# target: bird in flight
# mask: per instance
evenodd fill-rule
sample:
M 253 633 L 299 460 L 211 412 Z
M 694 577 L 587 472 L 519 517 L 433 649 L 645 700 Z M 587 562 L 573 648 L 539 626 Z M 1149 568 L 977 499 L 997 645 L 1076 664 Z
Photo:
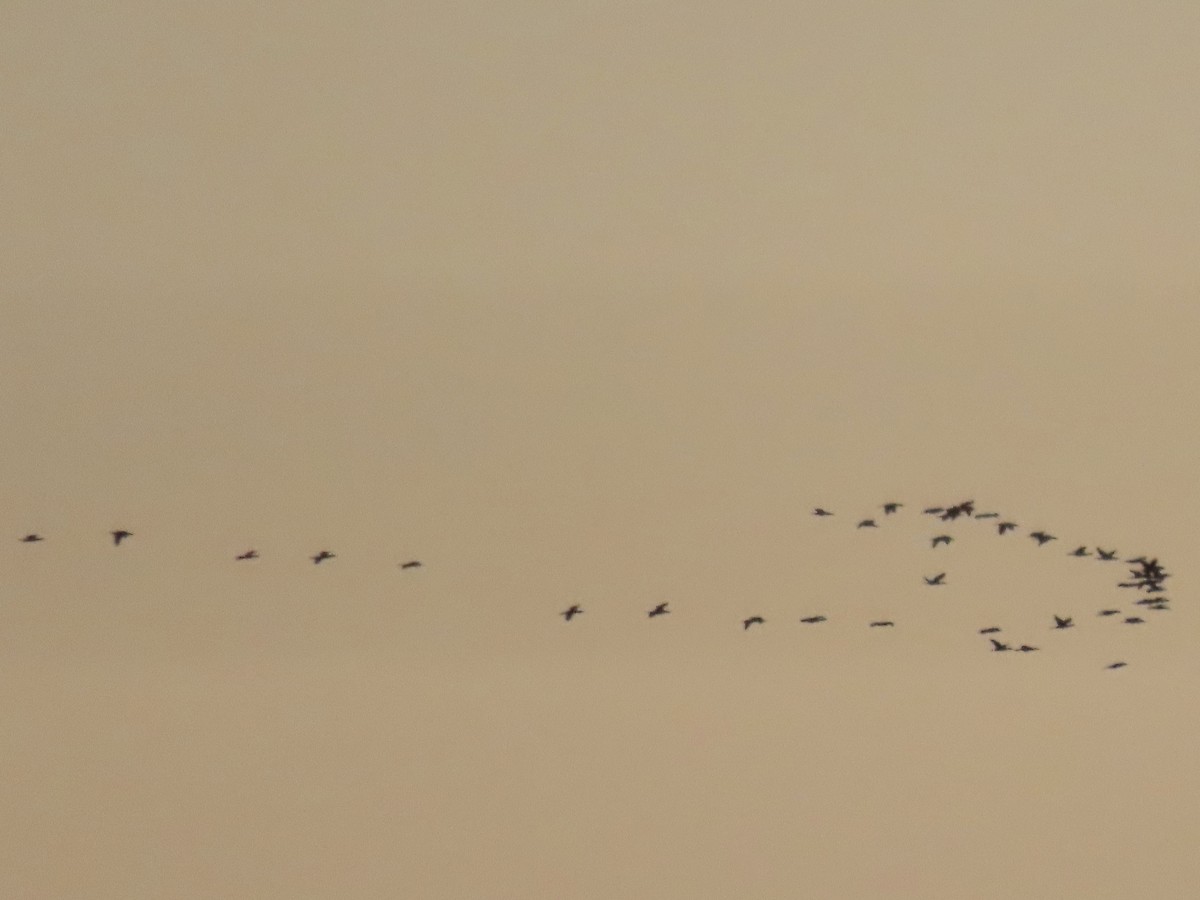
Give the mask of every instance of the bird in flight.
M 1117 552 L 1115 549 L 1111 551 L 1105 551 L 1098 547 L 1097 548 L 1098 559 L 1104 561 L 1117 561 Z
M 1127 665 L 1128 664 L 1122 661 L 1112 663 L 1105 667 L 1108 669 L 1118 669 Z
M 822 615 L 813 616 L 800 619 L 801 623 L 809 624 L 822 622 L 826 621 L 826 617 Z
M 1067 617 L 1065 618 L 1054 615 L 1055 623 L 1055 629 L 1063 629 L 1073 627 L 1073 621 L 1072 617 Z
M 1135 617 L 1128 617 L 1123 621 L 1128 624 L 1142 624 L 1145 620 L 1139 617 L 1133 616 Z
M 818 507 L 813 510 L 813 515 L 821 517 L 834 515 L 829 511 L 819 507 Z
M 133 536 L 133 533 L 123 530 L 115 530 L 111 532 L 114 542 L 114 546 L 119 546 L 125 539 Z
M 1039 546 L 1043 545 L 1048 542 L 1057 539 L 1057 538 L 1042 531 L 1036 531 L 1038 532 L 1033 532 L 1029 535 L 1032 539 L 1036 540 Z
M 1120 613 L 1120 609 L 1107 609 L 1099 611 L 1098 616 L 1109 616 L 1116 615 Z
M 889 620 L 880 620 L 871 622 L 869 627 L 873 628 L 880 627 L 894 627 L 894 622 Z
M 945 507 L 931 507 L 923 510 L 923 514 L 934 515 L 938 515 L 945 512 Z
M 1023 644 L 1017 648 L 1017 652 L 1031 652 L 1039 650 L 1039 648 L 1027 644 Z
M 979 519 L 990 519 L 999 517 L 999 512 L 987 512 L 985 513 L 979 513 L 975 514 L 974 518 Z
M 1076 557 L 1083 557 L 1091 555 L 1086 546 L 1081 545 L 1074 550 L 1069 555 Z
M 582 613 L 583 611 L 582 607 L 577 604 L 571 606 L 566 610 L 559 614 L 564 617 L 565 621 L 569 622 L 574 617 Z
M 322 550 L 317 554 L 311 557 L 310 557 L 315 564 L 319 564 L 325 560 L 335 558 L 337 555 L 326 550 Z
M 996 652 L 1008 651 L 1012 649 L 1010 646 L 993 638 L 994 639 L 990 639 L 993 646 L 993 651 Z
M 1150 606 L 1158 604 L 1165 604 L 1168 602 L 1168 598 L 1157 597 L 1146 597 L 1135 601 L 1135 605 Z
M 979 634 L 988 634 L 997 633 L 1002 630 L 1000 627 L 992 626 L 980 630 Z
M 1165 611 L 1170 609 L 1166 602 L 1157 601 L 1147 605 L 1148 609 L 1159 611 Z
M 236 556 L 235 560 L 250 560 L 259 558 L 259 555 L 256 550 L 252 549 Z
M 418 568 L 422 566 L 421 562 L 416 560 L 412 560 L 400 564 L 400 569 L 409 569 Z
M 997 523 L 998 534 L 1003 535 L 1009 531 L 1014 529 L 1017 527 L 1016 523 L 1008 521 Z
M 952 520 L 957 518 L 962 515 L 971 516 L 974 512 L 974 500 L 968 500 L 954 505 L 943 510 L 940 517 L 943 520 Z
M 44 541 L 43 537 L 36 533 L 32 533 L 26 535 L 19 539 L 21 542 L 30 543 Z
M 881 505 L 885 515 L 891 515 L 904 505 L 902 503 L 894 502 L 889 502 Z
M 923 576 L 926 584 L 933 586 L 941 586 L 945 584 L 944 580 L 946 573 L 942 572 L 932 577 Z
M 743 620 L 743 626 L 744 630 L 748 630 L 753 624 L 764 624 L 765 620 L 760 616 L 753 616 Z
M 877 524 L 874 519 L 864 519 L 857 524 L 856 528 L 873 527 L 877 527 Z
M 669 602 L 662 602 L 648 612 L 648 617 L 655 617 L 671 613 L 667 608 Z
M 939 535 L 932 538 L 931 546 L 935 548 L 940 544 L 938 543 L 949 545 L 954 539 L 949 535 Z

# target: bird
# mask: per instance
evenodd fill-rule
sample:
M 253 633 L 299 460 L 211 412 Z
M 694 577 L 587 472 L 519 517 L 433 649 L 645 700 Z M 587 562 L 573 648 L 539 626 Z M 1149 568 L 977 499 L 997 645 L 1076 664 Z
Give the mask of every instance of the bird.
M 655 617 L 671 613 L 667 608 L 668 603 L 664 602 L 658 605 L 648 612 L 648 617 Z
M 993 638 L 994 639 L 990 639 L 993 646 L 994 653 L 995 652 L 1007 651 L 1013 649 L 1008 645 L 1003 643 Z
M 1142 624 L 1145 620 L 1139 617 L 1134 616 L 1132 617 L 1128 617 L 1123 621 L 1127 624 Z
M 889 502 L 881 505 L 885 515 L 891 515 L 904 505 L 904 504 L 896 502 Z
M 997 524 L 998 534 L 1003 535 L 1007 532 L 1016 528 L 1018 524 L 1008 521 L 1004 521 Z
M 817 623 L 826 621 L 826 617 L 822 615 L 818 615 L 800 619 L 801 622 L 807 624 Z
M 894 622 L 889 620 L 880 620 L 871 622 L 869 627 L 873 628 L 880 627 L 894 627 Z
M 248 560 L 257 559 L 259 555 L 256 550 L 252 549 L 236 556 L 235 560 Z
M 1152 610 L 1159 611 L 1169 611 L 1169 607 L 1166 603 L 1160 602 L 1156 602 L 1148 605 L 1147 608 Z
M 124 530 L 115 530 L 111 532 L 114 542 L 114 546 L 119 546 L 124 539 L 134 536 L 132 533 Z
M 765 620 L 760 616 L 753 616 L 742 621 L 744 630 L 748 630 L 753 624 L 764 624 Z
M 1069 555 L 1077 557 L 1083 557 L 1091 555 L 1085 546 L 1081 545 L 1074 550 Z
M 942 512 L 940 518 L 943 520 L 953 520 L 962 515 L 971 516 L 974 511 L 974 500 L 968 500 L 947 508 Z
M 834 513 L 819 507 L 818 507 L 813 510 L 813 515 L 821 517 L 834 515 Z
M 1055 629 L 1063 629 L 1073 627 L 1073 621 L 1072 617 L 1067 617 L 1065 618 L 1054 615 L 1055 623 Z
M 923 576 L 926 584 L 933 586 L 941 586 L 945 584 L 944 580 L 946 573 L 942 572 L 932 577 Z
M 1029 535 L 1032 539 L 1036 540 L 1039 546 L 1043 545 L 1048 542 L 1057 539 L 1057 538 L 1042 531 L 1033 532 Z
M 1120 613 L 1120 609 L 1107 609 L 1099 611 L 1098 616 L 1109 616 L 1116 615 Z
M 1002 630 L 1000 627 L 993 626 L 987 627 L 980 630 L 979 634 L 988 634 L 997 633 Z
M 1109 669 L 1118 669 L 1127 665 L 1124 661 L 1120 661 L 1109 664 L 1106 668 Z
M 940 535 L 932 538 L 931 546 L 935 548 L 941 543 L 948 545 L 954 540 L 950 535 Z
M 1168 602 L 1168 598 L 1154 597 L 1146 597 L 1135 601 L 1134 605 L 1150 606 L 1160 604 L 1165 604 Z
M 422 562 L 415 560 L 411 560 L 400 564 L 400 569 L 409 569 L 418 568 L 422 566 Z
M 21 542 L 30 543 L 43 541 L 44 539 L 41 535 L 34 533 L 26 535 L 19 539 Z
M 877 527 L 877 524 L 874 519 L 864 519 L 857 524 L 856 528 L 873 527 Z
M 936 515 L 946 512 L 944 507 L 931 507 L 923 510 L 923 514 Z
M 585 611 L 577 604 L 575 604 L 559 614 L 568 622 L 575 616 L 583 613 Z
M 1027 644 L 1023 644 L 1017 648 L 1017 652 L 1031 652 L 1039 650 L 1039 648 Z
M 1098 547 L 1097 548 L 1098 559 L 1102 561 L 1117 561 L 1117 552 L 1115 549 L 1111 551 L 1105 551 Z
M 999 512 L 987 512 L 985 513 L 979 513 L 975 514 L 974 518 L 979 519 L 984 519 L 999 518 Z
M 317 554 L 309 558 L 316 564 L 318 564 L 327 559 L 335 558 L 336 554 L 326 550 L 322 550 Z

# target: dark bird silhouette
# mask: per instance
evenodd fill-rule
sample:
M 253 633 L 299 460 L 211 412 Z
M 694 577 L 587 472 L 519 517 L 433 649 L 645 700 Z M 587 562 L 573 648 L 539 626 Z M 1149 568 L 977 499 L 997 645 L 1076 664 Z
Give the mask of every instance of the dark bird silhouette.
M 1017 652 L 1031 652 L 1039 650 L 1039 648 L 1025 644 L 1023 644 L 1017 648 Z
M 1115 662 L 1110 664 L 1105 668 L 1110 669 L 1118 669 L 1126 666 L 1128 664 L 1122 661 L 1123 662 Z
M 1161 604 L 1165 604 L 1168 602 L 1168 598 L 1156 597 L 1146 597 L 1135 601 L 1134 605 L 1151 606 Z
M 325 560 L 335 558 L 337 555 L 326 550 L 322 550 L 317 554 L 311 557 L 310 557 L 315 564 L 319 564 Z
M 943 521 L 956 519 L 963 515 L 971 516 L 974 511 L 974 500 L 967 500 L 949 507 L 943 510 L 940 517 Z
M 1056 537 L 1048 534 L 1043 531 L 1036 531 L 1038 532 L 1033 532 L 1029 535 L 1032 539 L 1036 540 L 1039 546 L 1043 545 L 1048 542 L 1057 539 Z
M 980 630 L 979 634 L 988 634 L 997 633 L 1003 630 L 999 627 L 992 626 Z
M 1098 559 L 1104 561 L 1113 561 L 1117 560 L 1117 550 L 1105 551 L 1098 547 L 1097 548 Z
M 889 620 L 880 620 L 871 622 L 869 627 L 873 628 L 880 627 L 894 627 L 894 622 Z
M 251 549 L 235 557 L 236 560 L 248 560 L 257 559 L 259 555 L 256 550 Z
M 1168 611 L 1169 607 L 1166 603 L 1160 602 L 1156 602 L 1148 605 L 1147 608 L 1151 610 L 1160 611 Z
M 119 546 L 125 539 L 133 536 L 133 533 L 123 530 L 115 530 L 111 532 L 114 542 L 114 546 Z
M 833 513 L 822 508 L 819 507 L 814 509 L 813 515 L 822 517 L 827 516 L 833 515 Z
M 744 620 L 743 623 L 744 630 L 748 630 L 753 624 L 764 624 L 765 620 L 760 616 L 753 616 Z
M 934 515 L 938 515 L 945 512 L 945 507 L 931 507 L 923 510 L 923 514 Z
M 949 545 L 954 539 L 949 535 L 940 535 L 932 538 L 931 546 L 935 548 L 940 544 L 938 543 Z
M 584 612 L 584 611 L 580 605 L 576 604 L 571 606 L 559 614 L 568 622 L 572 620 L 572 618 Z
M 1065 618 L 1054 615 L 1055 623 L 1055 629 L 1063 629 L 1073 627 L 1073 621 L 1072 617 L 1067 617 Z
M 655 617 L 671 613 L 667 608 L 668 603 L 664 602 L 659 604 L 648 612 L 648 617 Z
M 932 577 L 924 577 L 924 580 L 927 585 L 936 586 L 941 586 L 945 584 L 944 580 L 946 573 L 942 572 Z
M 1012 649 L 1010 646 L 993 638 L 994 639 L 990 639 L 993 646 L 994 652 L 1008 651 Z
M 987 512 L 985 513 L 979 513 L 975 514 L 974 518 L 979 519 L 990 519 L 999 517 L 999 512 Z
M 1142 624 L 1145 620 L 1139 617 L 1133 616 L 1135 617 L 1128 617 L 1123 621 L 1127 624 Z
M 889 502 L 881 505 L 885 515 L 891 515 L 904 505 L 902 503 L 894 502 Z
M 826 621 L 826 617 L 822 615 L 813 616 L 800 619 L 801 623 L 810 624 L 817 623 Z
M 422 566 L 421 562 L 416 560 L 412 560 L 400 564 L 400 569 L 411 569 L 418 568 Z
M 1069 555 L 1077 557 L 1083 557 L 1091 555 L 1085 546 L 1081 545 L 1074 550 Z
M 1107 609 L 1099 611 L 1098 616 L 1110 616 L 1120 614 L 1120 609 Z
M 873 527 L 877 527 L 877 524 L 874 519 L 864 519 L 857 524 L 856 528 Z
M 26 535 L 19 539 L 21 542 L 30 543 L 44 541 L 43 537 L 34 533 Z
M 997 528 L 999 534 L 1002 535 L 1016 528 L 1017 524 L 1009 521 L 1006 521 L 998 523 Z

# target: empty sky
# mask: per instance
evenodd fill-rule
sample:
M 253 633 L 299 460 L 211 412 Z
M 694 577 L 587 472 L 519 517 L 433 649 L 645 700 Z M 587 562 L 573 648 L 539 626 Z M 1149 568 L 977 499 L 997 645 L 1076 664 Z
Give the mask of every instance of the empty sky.
M 791 898 L 1192 897 L 1200 873 L 1191 845 L 1200 825 L 1190 571 L 1195 571 L 1200 209 L 1197 168 L 1200 11 L 1190 3 L 341 3 L 117 3 L 89 7 L 11 2 L 0 11 L 0 410 L 0 721 L 0 887 L 13 898 Z M 1174 573 L 1176 608 L 1135 629 L 1095 618 L 1102 605 L 1129 606 L 1119 568 L 1064 557 L 1078 543 L 1158 554 Z M 955 545 L 930 551 L 922 506 L 971 498 L 1022 523 L 1003 539 L 985 522 L 954 523 Z M 994 623 L 1042 653 L 990 655 L 976 629 Z M 910 504 L 875 533 L 851 525 L 893 498 Z M 1039 550 L 1024 533 L 1038 526 L 1062 538 Z M 1078 617 L 1073 632 L 1049 634 L 1054 612 Z M 665 599 L 676 613 L 649 623 L 644 611 Z M 567 626 L 555 614 L 577 601 L 587 612 Z M 107 541 L 113 527 L 136 533 L 118 552 Z M 317 569 L 305 557 L 325 547 L 339 557 Z M 919 577 L 945 570 L 947 586 L 927 589 Z

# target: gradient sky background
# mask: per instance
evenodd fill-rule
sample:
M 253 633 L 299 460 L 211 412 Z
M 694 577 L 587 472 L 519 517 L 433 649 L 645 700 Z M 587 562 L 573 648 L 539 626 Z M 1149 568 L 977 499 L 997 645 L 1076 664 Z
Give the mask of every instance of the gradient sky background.
M 1198 337 L 1200 7 L 1185 2 L 837 3 L 116 2 L 86 6 L 10 1 L 0 11 L 0 272 L 0 464 L 0 578 L 0 893 L 9 898 L 689 898 L 1192 898 L 1200 881 L 1196 626 Z M 1157 554 L 1175 574 L 1175 607 L 1136 629 L 1094 614 L 1134 598 L 1114 587 L 1126 567 L 1065 556 L 1077 543 Z M 931 550 L 924 506 L 972 498 L 1023 525 L 1002 539 L 987 522 L 953 522 L 954 545 Z M 990 654 L 977 628 L 995 624 L 1040 654 Z M 852 527 L 887 499 L 909 504 L 875 532 Z M 1039 526 L 1061 537 L 1041 550 L 1025 534 Z M 1051 634 L 1052 613 L 1077 616 L 1078 628 Z M 305 557 L 327 546 L 339 557 L 317 569 Z M 577 601 L 587 613 L 567 626 L 556 613 Z M 120 526 L 136 536 L 114 551 L 106 532 Z M 665 599 L 675 614 L 650 622 L 644 611 Z M 919 577 L 945 569 L 948 585 L 930 590 Z

